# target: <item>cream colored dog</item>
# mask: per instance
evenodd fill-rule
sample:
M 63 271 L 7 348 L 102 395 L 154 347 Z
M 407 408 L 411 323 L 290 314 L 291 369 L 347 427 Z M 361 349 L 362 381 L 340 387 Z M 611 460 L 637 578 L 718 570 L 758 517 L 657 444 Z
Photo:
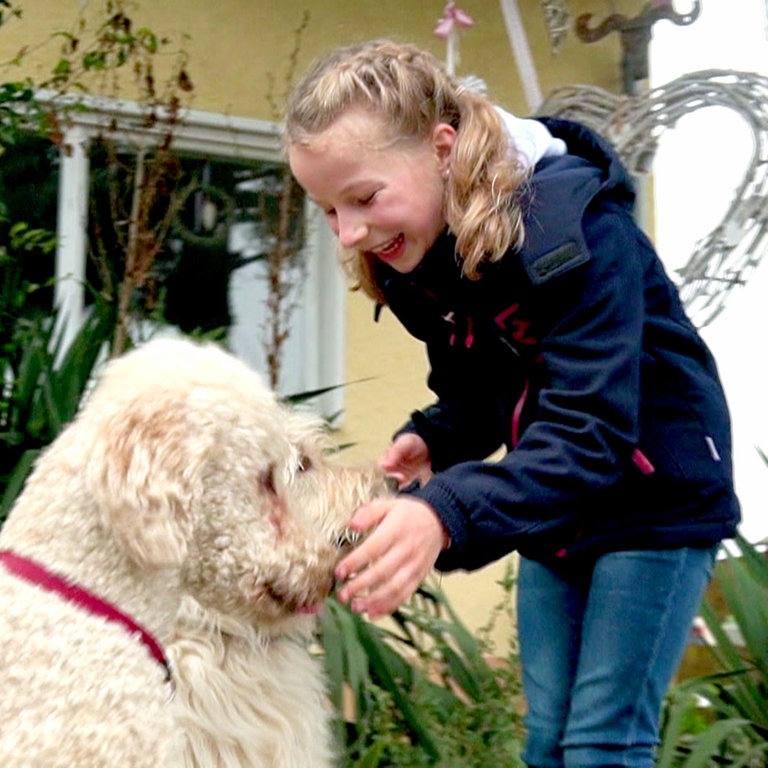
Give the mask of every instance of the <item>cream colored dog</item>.
M 185 738 L 184 768 L 329 768 L 340 764 L 331 737 L 329 705 L 321 662 L 311 648 L 314 638 L 316 603 L 302 592 L 307 580 L 328 579 L 338 552 L 349 545 L 344 527 L 351 513 L 366 500 L 389 493 L 392 486 L 377 470 L 351 470 L 333 464 L 328 458 L 316 426 L 299 413 L 284 420 L 284 436 L 295 451 L 291 460 L 281 465 L 279 481 L 295 509 L 291 523 L 284 525 L 284 543 L 262 556 L 263 567 L 273 571 L 271 601 L 260 603 L 258 612 L 245 622 L 201 606 L 194 599 L 185 598 L 168 652 L 175 672 L 177 687 L 173 710 Z M 308 556 L 306 534 L 300 530 L 321 531 L 315 536 L 324 544 Z M 295 565 L 317 557 L 320 576 L 308 575 L 306 565 Z M 321 590 L 323 595 L 331 585 L 328 581 Z
M 267 639 L 301 629 L 330 591 L 338 541 L 355 504 L 384 487 L 376 472 L 362 473 L 353 484 L 358 490 L 333 497 L 334 483 L 307 449 L 318 437 L 317 426 L 285 408 L 246 365 L 212 345 L 156 340 L 110 363 L 79 414 L 42 455 L 0 534 L 0 764 L 5 768 L 96 768 L 173 766 L 193 762 L 202 747 L 223 758 L 233 743 L 232 734 L 215 730 L 243 718 L 242 729 L 277 727 L 271 722 L 254 723 L 249 712 L 226 712 L 233 685 L 237 658 L 249 665 L 260 662 L 253 649 L 283 646 Z M 276 689 L 295 691 L 295 711 L 303 722 L 281 730 L 285 741 L 264 762 L 234 764 L 310 766 L 313 762 L 274 762 L 277 755 L 290 755 L 309 734 L 327 761 L 329 751 L 321 679 L 305 648 L 295 641 L 262 662 L 268 665 Z M 164 656 L 171 640 L 170 657 L 179 665 L 169 678 Z M 281 685 L 281 654 L 290 657 Z M 312 504 L 313 489 L 329 498 Z M 259 699 L 273 690 L 253 691 Z

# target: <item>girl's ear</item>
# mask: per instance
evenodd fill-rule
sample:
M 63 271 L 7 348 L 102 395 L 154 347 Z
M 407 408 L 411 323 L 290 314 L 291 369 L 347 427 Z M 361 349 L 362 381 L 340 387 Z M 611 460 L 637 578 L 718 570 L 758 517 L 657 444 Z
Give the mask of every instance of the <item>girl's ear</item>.
M 440 172 L 444 175 L 448 171 L 450 154 L 457 137 L 457 132 L 449 123 L 440 122 L 434 128 L 432 134 L 432 141 L 438 162 Z

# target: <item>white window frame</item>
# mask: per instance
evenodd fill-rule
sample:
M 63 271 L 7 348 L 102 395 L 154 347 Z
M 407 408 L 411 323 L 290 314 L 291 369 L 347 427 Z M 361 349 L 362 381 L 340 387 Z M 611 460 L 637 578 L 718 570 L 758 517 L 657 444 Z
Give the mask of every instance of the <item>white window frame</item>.
M 285 344 L 279 388 L 280 395 L 288 395 L 333 387 L 331 391 L 312 400 L 312 407 L 337 426 L 344 407 L 345 360 L 345 281 L 336 260 L 334 239 L 316 206 L 306 203 L 306 277 L 295 298 L 296 308 L 291 317 L 291 332 Z M 137 103 L 97 98 L 86 100 L 87 111 L 68 111 L 63 132 L 58 195 L 55 302 L 60 311 L 62 337 L 65 347 L 82 325 L 86 311 L 85 283 L 89 181 L 88 147 L 92 140 L 109 126 L 118 125 L 117 138 L 137 148 L 150 145 L 163 129 L 162 123 L 152 130 L 145 127 L 144 114 Z M 279 126 L 271 122 L 199 111 L 187 111 L 174 129 L 173 150 L 224 159 L 282 161 Z M 230 338 L 233 351 L 250 365 L 264 373 L 264 361 L 255 350 L 237 349 L 237 318 L 233 318 L 233 333 Z M 43 93 L 42 100 L 54 102 Z M 254 296 L 254 307 L 260 301 Z

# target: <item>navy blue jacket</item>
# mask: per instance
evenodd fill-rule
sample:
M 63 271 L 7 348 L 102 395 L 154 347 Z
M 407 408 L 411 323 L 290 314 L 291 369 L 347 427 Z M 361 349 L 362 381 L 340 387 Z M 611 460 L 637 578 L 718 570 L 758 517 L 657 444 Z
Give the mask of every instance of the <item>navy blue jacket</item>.
M 375 275 L 390 308 L 411 334 L 426 343 L 431 368 L 428 383 L 438 401 L 413 415 L 404 429 L 419 433 L 429 446 L 435 475 L 426 486 L 409 491 L 434 507 L 450 534 L 451 545 L 436 562 L 440 570 L 476 569 L 514 550 L 542 562 L 618 550 L 708 546 L 733 535 L 740 516 L 733 486 L 730 423 L 726 402 L 711 354 L 685 314 L 676 291 L 651 245 L 632 218 L 633 188 L 627 172 L 607 142 L 578 124 L 545 118 L 548 129 L 567 143 L 569 155 L 540 160 L 524 193 L 525 245 L 484 268 L 479 280 L 463 278 L 454 253 L 456 240 L 449 231 L 441 236 L 414 271 L 404 275 L 380 263 Z M 507 449 L 499 460 L 484 461 L 503 445 Z

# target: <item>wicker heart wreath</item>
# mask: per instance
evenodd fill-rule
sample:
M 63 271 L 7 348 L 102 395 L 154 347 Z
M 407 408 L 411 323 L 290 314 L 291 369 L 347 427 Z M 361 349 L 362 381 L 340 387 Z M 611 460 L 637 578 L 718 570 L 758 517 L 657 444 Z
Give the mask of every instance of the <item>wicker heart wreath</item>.
M 748 168 L 721 222 L 698 243 L 685 265 L 677 271 L 681 295 L 691 316 L 702 327 L 718 315 L 733 288 L 744 283 L 768 250 L 768 78 L 756 74 L 724 70 L 708 70 L 688 74 L 639 96 L 619 96 L 595 87 L 576 85 L 556 89 L 540 106 L 536 113 L 579 121 L 596 130 L 610 140 L 632 173 L 638 175 L 650 173 L 660 138 L 666 130 L 673 129 L 681 117 L 703 108 L 718 106 L 734 110 L 743 118 L 753 133 L 753 150 Z

